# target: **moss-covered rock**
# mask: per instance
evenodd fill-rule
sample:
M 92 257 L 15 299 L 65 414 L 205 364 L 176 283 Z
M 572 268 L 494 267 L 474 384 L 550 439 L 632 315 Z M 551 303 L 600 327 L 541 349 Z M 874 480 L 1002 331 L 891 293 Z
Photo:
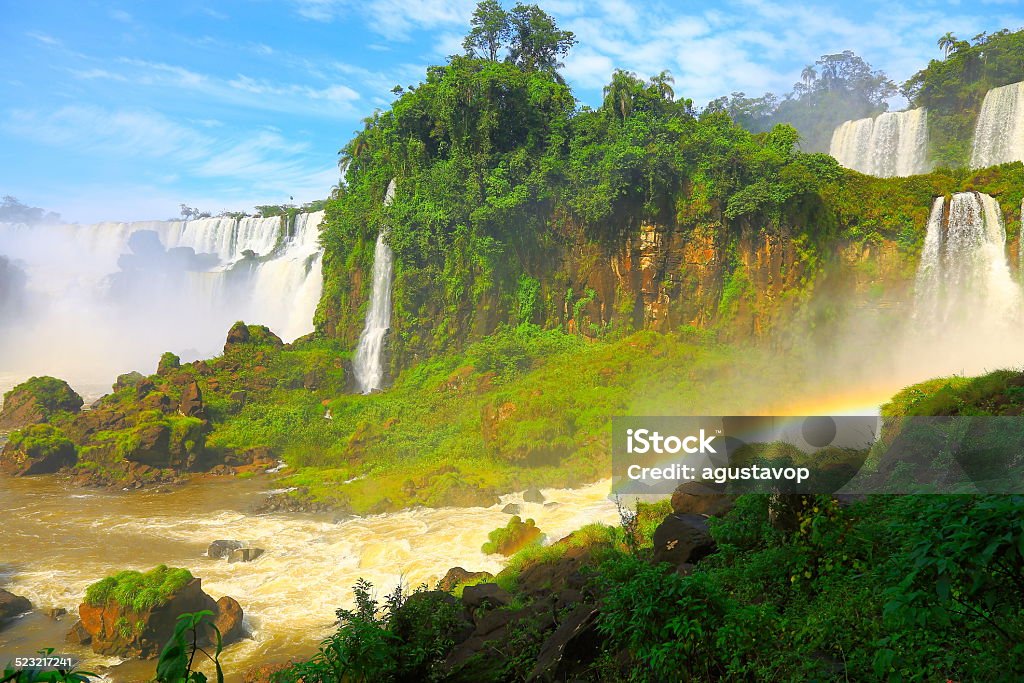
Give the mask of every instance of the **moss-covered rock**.
M 0 412 L 0 430 L 12 429 L 47 422 L 59 413 L 77 413 L 83 405 L 83 399 L 64 381 L 50 376 L 32 377 L 4 394 L 3 408 Z
M 225 639 L 238 636 L 241 631 L 242 610 L 232 598 L 226 598 L 216 601 L 202 590 L 200 579 L 193 577 L 189 570 L 161 565 L 147 572 L 124 571 L 104 579 L 90 586 L 79 609 L 80 621 L 72 630 L 97 653 L 136 658 L 156 657 L 174 631 L 179 614 L 210 610 Z M 211 643 L 215 632 L 208 626 L 199 630 L 200 645 Z
M 29 426 L 13 433 L 0 454 L 0 470 L 15 476 L 21 476 L 53 473 L 63 468 L 74 465 L 77 460 L 77 448 L 58 428 L 46 423 Z
M 502 554 L 508 556 L 512 555 L 528 545 L 540 541 L 542 535 L 532 518 L 523 520 L 516 514 L 510 520 L 505 527 L 495 529 L 489 533 L 488 540 L 480 549 L 487 554 Z

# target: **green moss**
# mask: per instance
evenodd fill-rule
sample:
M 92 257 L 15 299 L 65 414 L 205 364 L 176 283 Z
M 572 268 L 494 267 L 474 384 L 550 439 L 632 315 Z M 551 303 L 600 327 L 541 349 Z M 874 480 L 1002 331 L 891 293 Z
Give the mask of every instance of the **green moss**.
M 39 424 L 31 425 L 11 434 L 9 441 L 10 446 L 23 452 L 32 458 L 48 458 L 54 456 L 63 455 L 72 460 L 76 454 L 76 447 L 64 434 L 60 429 L 49 424 Z
M 484 554 L 496 554 L 511 555 L 520 550 L 527 545 L 541 542 L 541 533 L 536 527 L 535 521 L 531 519 L 522 520 L 518 515 L 514 515 L 505 526 L 491 531 L 488 535 L 488 541 L 480 548 Z
M 61 411 L 74 412 L 79 410 L 83 404 L 83 400 L 65 381 L 49 376 L 32 377 L 32 378 L 16 386 L 4 394 L 4 405 L 8 404 L 11 398 L 17 394 L 30 394 L 47 415 Z
M 112 604 L 137 612 L 141 612 L 164 604 L 176 593 L 186 586 L 194 578 L 188 570 L 160 565 L 147 572 L 123 571 L 93 584 L 87 589 L 85 600 L 89 605 L 97 607 Z

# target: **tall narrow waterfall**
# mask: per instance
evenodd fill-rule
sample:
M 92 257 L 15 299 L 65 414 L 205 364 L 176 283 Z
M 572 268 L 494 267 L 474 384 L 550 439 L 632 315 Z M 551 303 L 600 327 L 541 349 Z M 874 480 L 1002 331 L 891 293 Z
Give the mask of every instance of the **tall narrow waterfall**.
M 1012 161 L 1024 161 L 1024 81 L 990 90 L 986 95 L 976 125 L 970 165 L 974 168 L 982 168 Z
M 311 331 L 322 284 L 318 230 L 324 212 L 298 214 L 290 231 L 283 217 L 212 218 L 184 221 L 47 225 L 0 224 L 0 260 L 23 279 L 17 316 L 6 315 L 0 326 L 0 372 L 23 378 L 36 374 L 56 374 L 80 385 L 108 386 L 117 374 L 131 370 L 150 371 L 160 353 L 169 350 L 186 357 L 212 356 L 220 350 L 227 330 L 236 319 L 268 326 L 288 342 Z
M 947 208 L 942 197 L 935 200 L 929 221 L 915 288 L 915 315 L 919 328 L 922 324 L 944 338 L 983 338 L 1011 332 L 1016 337 L 1016 327 L 1021 319 L 1022 291 L 1011 275 L 1006 253 L 1006 236 L 999 205 L 991 196 L 974 192 L 954 194 Z
M 391 306 L 391 292 L 393 269 L 393 253 L 386 240 L 387 234 L 386 226 L 381 228 L 376 241 L 372 277 L 372 293 L 364 328 L 360 336 L 353 362 L 353 368 L 358 387 L 362 393 L 367 394 L 382 387 L 384 378 L 383 357 L 385 336 L 390 326 Z M 396 182 L 392 180 L 387 189 L 384 201 L 384 206 L 389 206 L 393 200 Z
M 927 114 L 926 109 L 913 109 L 902 112 L 886 112 L 876 117 L 848 121 L 837 127 L 832 136 L 830 152 L 842 165 L 866 174 L 883 177 L 909 176 L 928 172 L 927 149 L 928 145 Z

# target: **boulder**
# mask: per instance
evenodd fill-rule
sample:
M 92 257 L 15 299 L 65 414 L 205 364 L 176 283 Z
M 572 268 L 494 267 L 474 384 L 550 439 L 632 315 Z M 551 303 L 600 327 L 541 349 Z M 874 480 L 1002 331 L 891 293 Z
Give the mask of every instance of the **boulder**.
M 734 496 L 724 494 L 719 487 L 706 483 L 693 481 L 680 484 L 672 494 L 671 505 L 674 512 L 681 514 L 699 514 L 709 516 L 716 516 L 723 515 L 734 507 Z
M 83 399 L 63 380 L 47 376 L 30 378 L 4 394 L 3 408 L 0 412 L 0 430 L 9 430 L 46 422 L 56 413 L 63 412 L 78 413 L 84 403 Z
M 512 503 L 503 506 L 502 513 L 506 514 L 515 515 L 519 515 L 521 512 L 521 505 Z
M 65 637 L 65 642 L 73 645 L 84 646 L 91 644 L 91 636 L 79 619 L 73 625 Z
M 715 550 L 715 543 L 708 529 L 707 519 L 701 515 L 689 513 L 685 514 L 674 513 L 667 516 L 654 532 L 653 538 L 655 562 L 667 562 L 677 567 L 685 563 L 695 563 Z
M 215 540 L 209 545 L 207 553 L 208 557 L 215 559 L 227 559 L 231 552 L 244 547 L 242 542 L 235 540 Z
M 599 611 L 592 605 L 583 604 L 576 607 L 544 642 L 541 647 L 534 668 L 526 681 L 549 681 L 574 680 L 576 674 L 585 672 L 573 670 L 575 664 L 591 661 L 601 649 L 601 638 L 596 628 Z
M 469 609 L 491 609 L 508 606 L 513 601 L 513 596 L 495 583 L 482 583 L 465 587 L 463 591 L 462 602 Z
M 143 375 L 137 371 L 131 371 L 131 372 L 118 375 L 115 382 L 112 387 L 113 391 L 116 392 L 122 389 L 135 386 L 145 379 Z
M 452 592 L 458 585 L 477 580 L 488 580 L 493 578 L 492 574 L 483 571 L 475 572 L 471 572 L 461 567 L 455 567 L 450 569 L 438 583 L 438 590 L 448 592 Z
M 14 433 L 0 452 L 0 470 L 12 476 L 27 476 L 53 473 L 65 467 L 73 466 L 77 461 L 77 450 L 74 444 L 58 429 L 49 424 L 34 424 Z
M 224 352 L 228 353 L 232 346 L 243 344 L 251 344 L 281 348 L 285 345 L 283 341 L 267 327 L 262 325 L 246 325 L 243 321 L 238 321 L 230 328 L 225 343 Z
M 244 635 L 243 620 L 244 615 L 241 607 L 236 600 L 228 596 L 224 596 L 217 601 L 216 606 L 214 624 L 219 631 L 225 644 L 235 641 Z
M 0 589 L 0 629 L 6 621 L 31 610 L 32 606 L 29 600 L 23 597 L 15 595 L 5 590 Z
M 165 352 L 161 357 L 158 363 L 157 374 L 160 376 L 164 376 L 181 367 L 180 357 L 171 352 Z
M 79 606 L 80 621 L 73 626 L 66 639 L 73 643 L 89 643 L 95 653 L 130 658 L 154 658 L 158 655 L 174 631 L 179 614 L 208 610 L 214 613 L 214 623 L 236 637 L 240 632 L 243 613 L 237 602 L 228 597 L 216 602 L 202 590 L 201 579 L 193 578 L 163 603 L 154 607 L 138 610 L 112 602 L 96 606 L 85 602 Z M 211 644 L 214 640 L 213 629 L 199 629 L 199 645 Z
M 148 423 L 139 426 L 134 432 L 135 442 L 132 448 L 123 455 L 124 460 L 161 468 L 170 466 L 170 455 L 169 451 L 171 438 L 171 431 L 169 427 L 161 423 Z
M 231 551 L 227 558 L 228 563 L 249 562 L 254 561 L 266 552 L 262 548 L 249 547 L 243 547 Z
M 195 380 L 192 380 L 183 388 L 180 402 L 178 408 L 178 412 L 185 417 L 193 417 L 201 419 L 205 419 L 205 409 L 200 388 Z
M 531 488 L 524 491 L 523 498 L 524 502 L 529 503 L 541 503 L 545 502 L 545 498 L 538 488 Z

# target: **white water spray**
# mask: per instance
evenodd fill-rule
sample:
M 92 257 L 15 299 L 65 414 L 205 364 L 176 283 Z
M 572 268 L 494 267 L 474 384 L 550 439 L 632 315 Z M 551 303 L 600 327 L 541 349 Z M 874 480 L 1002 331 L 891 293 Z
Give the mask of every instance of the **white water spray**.
M 915 284 L 915 300 L 912 348 L 918 361 L 931 354 L 944 359 L 941 363 L 926 361 L 934 374 L 940 370 L 977 373 L 999 367 L 1019 365 L 1022 358 L 1018 332 L 1024 301 L 1020 286 L 1012 277 L 1006 252 L 1006 234 L 999 205 L 993 197 L 978 192 L 964 192 L 953 195 L 948 205 L 942 197 L 937 198 L 933 205 Z M 959 367 L 948 367 L 950 358 L 958 359 Z
M 376 240 L 372 278 L 372 294 L 364 328 L 360 336 L 353 362 L 353 368 L 358 387 L 362 393 L 367 394 L 382 387 L 384 374 L 383 355 L 385 336 L 390 326 L 391 306 L 391 291 L 393 272 L 393 251 L 387 243 L 387 227 L 382 227 Z M 384 201 L 384 206 L 389 206 L 393 200 L 396 182 L 392 180 L 387 189 Z
M 928 144 L 927 113 L 925 109 L 913 109 L 901 112 L 886 112 L 876 117 L 847 121 L 836 128 L 833 134 L 829 153 L 844 166 L 866 174 L 882 177 L 900 177 L 920 174 L 928 172 L 927 151 Z
M 111 384 L 116 375 L 133 369 L 150 373 L 160 352 L 171 350 L 188 359 L 217 354 L 229 326 L 239 318 L 254 324 L 265 324 L 288 342 L 313 330 L 313 314 L 322 289 L 321 255 L 317 232 L 324 212 L 299 214 L 291 231 L 283 218 L 213 218 L 188 221 L 45 225 L 0 224 L 0 253 L 25 273 L 27 284 L 18 315 L 8 316 L 0 327 L 0 375 L 24 379 L 32 375 L 49 374 L 63 377 L 88 393 Z
M 1012 161 L 1024 161 L 1024 81 L 990 90 L 986 95 L 976 125 L 970 165 L 973 168 L 982 168 Z

